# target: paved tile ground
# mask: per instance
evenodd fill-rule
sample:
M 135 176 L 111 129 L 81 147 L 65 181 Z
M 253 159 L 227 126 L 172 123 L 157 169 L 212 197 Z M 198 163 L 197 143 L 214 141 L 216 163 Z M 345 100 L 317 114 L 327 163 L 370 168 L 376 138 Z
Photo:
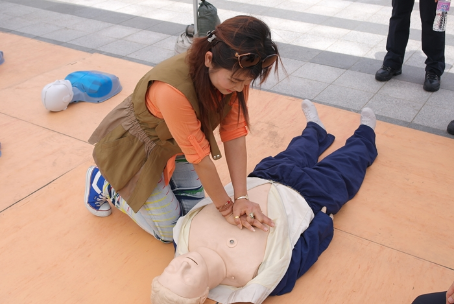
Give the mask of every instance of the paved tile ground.
M 363 107 L 368 106 L 374 109 L 381 120 L 452 138 L 445 130 L 448 123 L 454 119 L 454 27 L 448 26 L 446 38 L 446 69 L 440 91 L 433 93 L 426 92 L 422 89 L 425 56 L 421 50 L 421 29 L 417 2 L 412 16 L 411 31 L 402 74 L 385 83 L 377 82 L 373 75 L 381 65 L 385 52 L 386 39 L 391 8 L 389 0 L 362 0 L 352 1 L 330 0 L 214 0 L 209 1 L 216 6 L 221 20 L 240 14 L 250 14 L 263 20 L 272 28 L 273 39 L 277 41 L 287 73 L 271 78 L 261 89 L 301 98 L 308 98 L 321 103 L 357 112 Z M 174 54 L 174 45 L 178 34 L 184 31 L 187 24 L 193 23 L 193 4 L 190 0 L 0 0 L 0 30 L 84 51 L 100 53 L 153 66 Z

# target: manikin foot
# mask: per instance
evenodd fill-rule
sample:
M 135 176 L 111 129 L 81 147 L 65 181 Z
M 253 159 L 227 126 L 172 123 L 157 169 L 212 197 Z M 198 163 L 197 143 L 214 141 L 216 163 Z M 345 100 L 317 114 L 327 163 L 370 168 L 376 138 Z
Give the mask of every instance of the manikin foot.
M 361 112 L 361 123 L 362 125 L 366 125 L 373 129 L 374 131 L 376 124 L 376 117 L 372 109 L 368 108 L 363 108 Z
M 309 122 L 313 122 L 317 124 L 321 127 L 326 130 L 325 126 L 324 126 L 319 117 L 316 109 L 313 103 L 309 100 L 303 100 L 301 104 L 302 109 L 308 123 Z

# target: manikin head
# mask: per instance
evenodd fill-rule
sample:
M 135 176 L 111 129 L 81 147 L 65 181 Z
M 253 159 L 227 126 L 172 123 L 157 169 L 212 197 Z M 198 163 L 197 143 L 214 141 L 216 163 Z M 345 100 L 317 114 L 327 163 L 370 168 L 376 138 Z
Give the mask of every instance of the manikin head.
M 71 82 L 67 80 L 56 80 L 56 81 L 47 85 L 43 88 L 41 98 L 42 96 L 42 101 L 46 109 L 50 111 L 61 111 L 66 109 L 68 105 L 71 101 L 74 95 Z
M 151 298 L 153 304 L 199 304 L 204 303 L 207 298 L 209 290 L 209 276 L 207 264 L 202 256 L 197 252 L 189 252 L 173 259 L 160 276 L 157 277 L 153 280 Z

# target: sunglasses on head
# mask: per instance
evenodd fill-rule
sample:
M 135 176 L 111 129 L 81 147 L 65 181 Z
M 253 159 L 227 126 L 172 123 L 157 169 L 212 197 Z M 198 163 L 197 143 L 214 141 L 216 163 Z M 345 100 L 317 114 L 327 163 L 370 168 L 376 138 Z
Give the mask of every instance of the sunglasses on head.
M 278 57 L 278 55 L 277 54 L 273 54 L 266 57 L 262 60 L 261 61 L 261 57 L 257 54 L 253 53 L 249 53 L 241 54 L 235 53 L 235 57 L 238 59 L 238 63 L 241 68 L 246 68 L 254 66 L 261 62 L 262 68 L 263 69 L 265 69 L 269 67 L 273 64 L 274 64 Z

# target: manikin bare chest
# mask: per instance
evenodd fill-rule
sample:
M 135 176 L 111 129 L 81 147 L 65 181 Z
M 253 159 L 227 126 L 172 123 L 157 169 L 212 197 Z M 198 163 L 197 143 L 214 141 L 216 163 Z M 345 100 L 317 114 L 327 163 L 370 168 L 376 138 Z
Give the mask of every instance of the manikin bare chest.
M 193 251 L 196 247 L 206 247 L 216 251 L 223 258 L 226 268 L 226 279 L 221 284 L 237 287 L 242 287 L 256 276 L 259 267 L 263 260 L 268 236 L 268 232 L 264 232 L 256 227 L 254 232 L 244 228 L 241 230 L 237 227 L 228 223 L 216 209 L 214 204 L 210 204 L 197 214 L 192 221 L 189 238 L 189 251 Z M 260 205 L 262 212 L 267 216 L 268 193 L 272 184 L 264 184 L 248 191 L 250 201 L 254 202 Z

